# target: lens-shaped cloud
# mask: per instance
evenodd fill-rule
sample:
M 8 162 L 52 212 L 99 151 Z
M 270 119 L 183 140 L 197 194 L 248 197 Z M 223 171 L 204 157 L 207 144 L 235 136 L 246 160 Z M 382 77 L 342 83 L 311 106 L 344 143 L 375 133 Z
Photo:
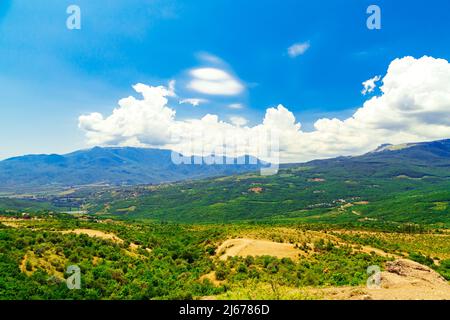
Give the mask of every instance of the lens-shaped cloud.
M 234 77 L 228 72 L 222 69 L 210 67 L 198 68 L 190 71 L 190 76 L 192 77 L 187 86 L 190 89 L 199 93 L 209 95 L 235 96 L 241 94 L 245 88 L 243 84 L 235 77 Z

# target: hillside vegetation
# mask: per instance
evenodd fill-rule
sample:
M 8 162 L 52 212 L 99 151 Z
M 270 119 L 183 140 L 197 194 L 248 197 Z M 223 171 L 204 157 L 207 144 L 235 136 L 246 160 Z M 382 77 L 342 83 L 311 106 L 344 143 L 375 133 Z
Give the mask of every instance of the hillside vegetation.
M 134 194 L 116 189 L 94 195 L 86 207 L 89 212 L 109 215 L 126 219 L 147 219 L 183 222 L 203 222 L 224 223 L 240 221 L 264 221 L 321 223 L 340 223 L 386 225 L 403 223 L 432 224 L 439 226 L 449 226 L 450 206 L 450 139 L 439 142 L 416 144 L 396 150 L 385 149 L 358 157 L 340 158 L 286 166 L 275 176 L 263 176 L 253 173 L 156 186 L 139 191 Z
M 323 298 L 324 292 L 317 292 L 311 288 L 353 288 L 361 291 L 369 277 L 366 272 L 367 266 L 378 265 L 384 270 L 387 262 L 402 257 L 425 263 L 450 281 L 450 234 L 443 233 L 409 234 L 349 231 L 341 229 L 322 229 L 312 230 L 307 226 L 300 225 L 285 227 L 241 224 L 233 225 L 181 225 L 161 223 L 126 223 L 109 220 L 89 222 L 73 217 L 50 218 L 42 216 L 38 219 L 26 220 L 3 217 L 0 222 L 0 299 L 144 299 L 265 298 L 289 299 L 293 298 L 314 299 Z M 68 290 L 64 278 L 68 265 L 79 265 L 82 276 L 82 290 Z M 244 252 L 229 252 L 233 248 L 228 239 L 255 239 L 257 250 L 251 247 Z M 279 257 L 272 251 L 279 245 L 290 246 L 290 257 Z M 408 238 L 414 239 L 414 245 Z
M 47 189 L 35 194 L 3 194 L 0 198 L 0 299 L 407 299 L 450 298 L 450 140 L 429 143 L 381 147 L 375 151 L 359 157 L 338 158 L 284 166 L 276 176 L 262 176 L 255 172 L 197 180 L 148 185 L 126 186 L 93 186 Z M 69 290 L 65 281 L 67 268 L 74 265 L 81 269 L 82 285 L 80 290 Z M 375 265 L 382 271 L 383 287 L 374 293 L 365 286 L 370 276 L 366 269 Z

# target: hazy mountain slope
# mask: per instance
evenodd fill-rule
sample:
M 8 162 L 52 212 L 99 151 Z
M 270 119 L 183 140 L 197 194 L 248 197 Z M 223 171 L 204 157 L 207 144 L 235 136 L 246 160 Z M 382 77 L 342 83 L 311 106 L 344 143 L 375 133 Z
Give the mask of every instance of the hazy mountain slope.
M 306 164 L 315 167 L 317 172 L 326 172 L 330 170 L 348 174 L 349 176 L 374 177 L 390 177 L 403 175 L 413 178 L 418 178 L 429 175 L 432 176 L 450 176 L 450 139 L 445 140 L 419 143 L 413 143 L 395 146 L 391 145 L 385 145 L 381 146 L 374 151 L 361 156 L 351 157 L 341 157 L 333 159 L 312 161 Z
M 398 222 L 442 223 L 450 225 L 450 140 L 447 140 L 379 150 L 357 157 L 342 157 L 334 159 L 315 161 L 303 164 L 285 166 L 276 176 L 261 176 L 257 174 L 245 174 L 217 179 L 209 179 L 159 187 L 133 198 L 120 197 L 120 192 L 113 195 L 106 194 L 92 202 L 90 211 L 124 216 L 190 222 L 197 221 L 224 222 L 244 220 L 282 220 L 316 222 L 346 222 L 371 221 L 378 223 L 393 221 Z M 132 207 L 133 211 L 125 210 Z
M 104 148 L 96 147 L 91 149 L 79 151 L 64 155 L 30 155 L 8 159 L 0 162 L 0 189 L 16 190 L 52 185 L 67 186 L 93 184 L 111 184 L 116 185 L 149 184 L 232 174 L 257 170 L 261 165 L 175 165 L 171 159 L 171 151 L 165 150 L 126 147 L 122 148 Z

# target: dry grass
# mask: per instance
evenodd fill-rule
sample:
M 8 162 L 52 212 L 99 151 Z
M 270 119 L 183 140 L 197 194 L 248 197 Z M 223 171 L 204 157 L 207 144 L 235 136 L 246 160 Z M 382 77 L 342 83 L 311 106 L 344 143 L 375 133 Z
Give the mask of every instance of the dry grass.
M 388 244 L 395 244 L 398 248 L 397 253 L 404 255 L 408 255 L 409 252 L 418 252 L 431 257 L 436 257 L 440 259 L 450 259 L 450 234 L 446 232 L 440 234 L 436 233 L 414 234 L 365 231 L 339 230 L 334 230 L 333 234 L 342 234 L 357 235 L 363 239 L 366 238 L 376 238 Z M 386 247 L 382 250 L 388 251 Z
M 124 244 L 125 241 L 112 233 L 107 233 L 99 230 L 89 229 L 76 229 L 72 230 L 59 231 L 64 234 L 69 234 L 71 233 L 79 235 L 83 234 L 92 237 L 101 238 L 99 239 L 109 240 L 118 244 Z M 142 247 L 134 243 L 129 243 L 129 250 L 123 250 L 128 255 L 137 258 L 142 258 L 142 255 L 138 254 L 136 251 Z M 151 252 L 151 249 L 146 248 L 147 252 Z
M 295 248 L 293 244 L 283 243 L 279 243 L 267 240 L 260 240 L 245 238 L 241 238 L 237 239 L 231 239 L 227 240 L 220 245 L 217 250 L 220 259 L 225 261 L 228 257 L 237 256 L 245 257 L 248 256 L 273 256 L 279 258 L 290 258 L 293 260 L 298 260 L 301 251 Z
M 78 235 L 83 234 L 84 234 L 91 237 L 95 237 L 107 240 L 110 240 L 117 243 L 122 244 L 124 241 L 122 239 L 111 233 L 106 233 L 102 231 L 90 229 L 76 229 L 72 230 L 60 231 L 64 234 L 73 233 Z
M 221 280 L 217 280 L 215 271 L 211 271 L 210 273 L 203 275 L 199 278 L 199 281 L 202 282 L 205 280 L 209 280 L 210 282 L 216 286 L 219 286 L 225 283 L 226 281 Z
M 33 251 L 28 251 L 23 258 L 19 267 L 22 272 L 29 276 L 33 274 L 37 269 L 43 269 L 47 274 L 52 275 L 60 279 L 64 279 L 64 267 L 66 263 L 66 258 L 62 255 L 58 254 L 53 250 L 48 250 L 38 255 Z M 31 266 L 27 270 L 27 265 Z

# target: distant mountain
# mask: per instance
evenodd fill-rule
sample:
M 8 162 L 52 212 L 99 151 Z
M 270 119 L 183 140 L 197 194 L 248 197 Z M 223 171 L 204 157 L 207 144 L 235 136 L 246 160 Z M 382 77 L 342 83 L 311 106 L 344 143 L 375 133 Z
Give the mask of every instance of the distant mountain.
M 41 189 L 52 187 L 65 187 L 96 184 L 111 185 L 123 185 L 152 184 L 231 175 L 255 171 L 261 168 L 263 164 L 255 158 L 245 156 L 245 164 L 224 165 L 188 164 L 177 165 L 172 162 L 170 150 L 125 147 L 121 148 L 106 148 L 96 147 L 91 149 L 78 151 L 63 155 L 30 155 L 12 158 L 0 162 L 0 191 L 23 191 Z M 388 177 L 405 176 L 411 178 L 420 178 L 426 176 L 450 176 L 450 139 L 438 141 L 397 145 L 386 144 L 364 155 L 351 157 L 341 157 L 324 160 L 317 160 L 306 163 L 283 165 L 282 168 L 290 168 L 300 166 L 314 167 L 313 171 L 319 174 L 337 174 L 348 177 Z M 197 163 L 199 159 L 191 158 L 193 163 Z M 233 163 L 237 159 L 231 159 Z
M 91 149 L 78 151 L 64 155 L 53 154 L 49 155 L 29 155 L 11 158 L 0 162 L 0 190 L 11 190 L 15 191 L 54 186 L 69 186 L 98 184 L 121 185 L 151 184 L 234 174 L 258 170 L 263 164 L 254 157 L 245 156 L 245 164 L 226 165 L 186 164 L 177 165 L 173 163 L 170 150 L 125 147 L 121 148 L 106 148 L 96 147 Z M 197 163 L 198 158 L 190 157 L 191 163 Z M 229 158 L 232 162 L 237 160 Z
M 450 176 L 450 139 L 430 142 L 412 143 L 397 145 L 385 144 L 366 154 L 360 156 L 348 157 L 341 157 L 324 160 L 317 160 L 309 162 L 306 165 L 314 166 L 316 171 L 321 172 L 328 172 L 331 170 L 338 172 L 346 172 L 349 176 L 372 177 L 381 177 L 406 176 L 414 178 L 419 178 L 425 176 Z
M 431 155 L 446 158 L 450 157 L 450 139 L 445 139 L 447 140 L 442 140 L 429 142 L 411 143 L 400 144 L 398 145 L 386 144 L 382 145 L 373 151 L 368 153 L 369 155 L 371 154 L 389 151 L 392 152 L 396 150 L 398 155 L 407 155 L 417 158 L 418 153 L 426 154 L 427 157 Z

